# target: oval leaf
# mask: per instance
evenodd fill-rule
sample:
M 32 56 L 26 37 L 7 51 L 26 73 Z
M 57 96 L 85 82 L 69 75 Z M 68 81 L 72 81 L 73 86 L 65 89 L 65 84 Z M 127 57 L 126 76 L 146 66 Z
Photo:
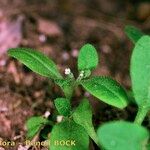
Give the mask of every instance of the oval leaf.
M 66 120 L 66 121 L 60 123 L 54 126 L 51 133 L 50 140 L 50 146 L 49 150 L 88 150 L 89 144 L 89 139 L 88 135 L 82 126 L 79 125 L 74 122 L 75 121 L 70 120 Z M 67 142 L 68 140 L 68 144 Z
M 67 116 L 70 114 L 71 108 L 70 101 L 68 99 L 64 98 L 58 98 L 54 101 L 56 108 L 60 114 L 60 115 Z
M 28 119 L 26 123 L 27 129 L 27 138 L 32 139 L 44 125 L 48 124 L 49 122 L 47 119 L 40 116 L 36 117 L 32 117 Z
M 143 36 L 136 44 L 134 49 L 133 52 L 131 59 L 131 65 L 130 69 L 132 85 L 133 92 L 137 103 L 139 106 L 146 102 L 150 105 L 150 36 Z
M 66 98 L 70 99 L 72 95 L 74 87 L 74 81 L 71 79 L 66 78 L 64 79 L 59 79 L 55 80 L 55 83 L 60 86 L 60 87 L 64 93 L 64 94 L 66 97 Z
M 121 85 L 114 80 L 108 77 L 94 77 L 87 80 L 85 80 L 81 82 L 82 86 L 90 93 L 99 99 L 106 103 L 111 105 L 122 109 L 122 108 L 126 107 L 128 102 L 126 101 L 128 100 L 127 95 L 125 91 Z
M 125 32 L 129 38 L 133 43 L 135 43 L 145 34 L 143 33 L 137 28 L 133 26 L 129 25 L 128 24 L 125 28 Z
M 59 72 L 54 62 L 51 60 L 49 58 L 38 51 L 30 49 L 31 48 L 13 48 L 15 49 L 10 49 L 8 52 L 9 55 L 19 60 L 20 61 L 29 68 L 33 71 L 43 76 L 52 78 L 53 79 L 62 78 L 62 77 Z
M 98 141 L 97 137 L 92 121 L 92 109 L 90 104 L 88 100 L 86 98 L 84 99 L 83 99 L 79 106 L 78 106 L 73 114 L 73 119 L 76 123 L 80 125 L 86 130 L 89 135 L 94 141 L 98 146 Z
M 90 44 L 85 44 L 81 49 L 79 53 L 78 60 L 78 70 L 91 70 L 96 68 L 98 64 L 98 55 L 95 48 Z
M 137 124 L 135 124 L 127 122 L 121 121 L 115 121 L 117 122 L 113 122 L 107 123 L 103 125 L 99 128 L 97 133 L 98 135 L 99 141 L 102 147 L 106 150 L 142 150 L 146 149 L 147 142 L 149 137 L 149 134 L 147 130 L 143 127 Z

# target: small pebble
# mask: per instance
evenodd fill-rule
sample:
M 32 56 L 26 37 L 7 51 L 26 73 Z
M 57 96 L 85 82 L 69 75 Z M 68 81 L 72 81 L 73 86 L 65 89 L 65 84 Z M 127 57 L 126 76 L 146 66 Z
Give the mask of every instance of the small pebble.
M 102 45 L 101 48 L 103 52 L 107 54 L 111 53 L 111 51 L 112 51 L 110 46 L 108 45 Z
M 5 66 L 6 64 L 6 60 L 2 59 L 1 61 L 0 59 L 0 66 Z
M 91 96 L 90 95 L 90 93 L 86 92 L 85 92 L 84 96 L 87 97 Z
M 8 108 L 6 107 L 1 107 L 0 110 L 0 112 L 7 112 L 8 110 Z
M 44 115 L 45 118 L 48 118 L 49 117 L 51 113 L 48 111 L 46 111 Z
M 78 55 L 78 50 L 77 49 L 73 49 L 71 53 L 72 56 L 76 58 Z
M 63 60 L 67 61 L 69 58 L 69 54 L 66 52 L 65 51 L 62 55 Z
M 18 150 L 27 150 L 30 149 L 26 146 L 19 145 Z
M 39 41 L 43 43 L 46 42 L 47 38 L 44 34 L 40 34 L 42 35 L 39 35 Z

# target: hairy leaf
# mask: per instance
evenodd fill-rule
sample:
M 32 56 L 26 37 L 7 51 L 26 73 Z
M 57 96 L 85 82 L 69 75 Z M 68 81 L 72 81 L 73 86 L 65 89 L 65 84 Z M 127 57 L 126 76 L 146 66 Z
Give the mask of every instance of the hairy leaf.
M 80 125 L 84 128 L 85 128 L 85 129 L 89 135 L 95 142 L 98 146 L 98 141 L 97 137 L 92 121 L 92 110 L 89 102 L 86 98 L 82 100 L 82 101 L 73 114 L 73 118 L 76 123 Z
M 89 139 L 88 135 L 83 127 L 75 123 L 75 122 L 71 120 L 67 120 L 65 121 L 60 123 L 54 126 L 51 133 L 50 140 L 50 150 L 88 150 L 89 144 Z
M 96 68 L 98 64 L 98 55 L 95 48 L 90 44 L 85 44 L 81 49 L 79 53 L 78 60 L 78 70 L 91 70 Z
M 64 93 L 66 97 L 66 98 L 70 99 L 72 95 L 74 87 L 73 88 L 74 84 L 74 81 L 71 79 L 67 79 L 69 78 L 65 79 L 59 79 L 55 80 L 55 83 L 60 86 L 60 87 Z
M 143 36 L 136 44 L 134 49 L 133 52 L 131 59 L 130 71 L 131 75 L 132 87 L 135 98 L 138 105 L 143 105 L 141 104 L 146 103 L 150 105 L 150 36 Z
M 36 117 L 32 117 L 28 119 L 26 123 L 27 129 L 27 138 L 32 139 L 44 125 L 48 124 L 49 122 L 47 119 L 40 116 Z
M 68 116 L 70 114 L 71 108 L 70 101 L 68 99 L 64 98 L 58 98 L 54 101 L 56 108 L 60 114 L 64 116 Z
M 12 48 L 14 49 L 10 49 L 8 52 L 9 55 L 19 60 L 20 61 L 29 68 L 33 71 L 43 76 L 48 77 L 54 79 L 58 79 L 62 78 L 62 77 L 59 72 L 54 62 L 46 56 L 39 52 L 40 51 L 33 50 L 29 48 Z
M 102 147 L 106 150 L 142 150 L 146 149 L 146 145 L 149 137 L 149 134 L 147 130 L 143 127 L 137 124 L 127 122 L 123 121 L 115 121 L 117 122 L 113 122 L 107 123 L 101 126 L 98 130 L 98 135 L 99 141 Z
M 128 24 L 125 28 L 125 32 L 129 38 L 133 43 L 135 43 L 145 34 L 143 33 L 137 28 L 133 26 L 129 25 Z
M 127 95 L 125 91 L 121 85 L 114 80 L 108 77 L 93 77 L 90 79 L 88 79 L 81 82 L 82 86 L 90 93 L 99 99 L 106 103 L 111 105 L 122 109 L 123 108 L 127 106 L 128 100 Z

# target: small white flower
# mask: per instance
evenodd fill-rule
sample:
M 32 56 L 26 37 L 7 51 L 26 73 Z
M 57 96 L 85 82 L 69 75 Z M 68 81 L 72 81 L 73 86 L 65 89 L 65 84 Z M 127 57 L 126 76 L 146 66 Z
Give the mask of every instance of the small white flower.
M 81 77 L 85 76 L 84 75 L 84 71 L 81 71 L 79 75 Z
M 72 72 L 71 71 L 70 68 L 66 68 L 65 70 L 65 74 L 68 75 Z
M 81 72 L 79 76 L 82 77 L 83 77 L 84 74 L 82 73 Z
M 59 116 L 61 115 L 57 116 L 57 122 L 59 123 L 63 120 L 63 116 Z

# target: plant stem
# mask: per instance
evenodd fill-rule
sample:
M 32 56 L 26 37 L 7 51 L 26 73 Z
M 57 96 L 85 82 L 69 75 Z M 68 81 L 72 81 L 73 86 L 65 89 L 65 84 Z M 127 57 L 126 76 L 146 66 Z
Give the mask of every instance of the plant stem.
M 135 119 L 134 123 L 141 125 L 145 117 L 149 110 L 149 108 L 145 105 L 141 106 L 143 107 L 139 107 L 138 112 Z

